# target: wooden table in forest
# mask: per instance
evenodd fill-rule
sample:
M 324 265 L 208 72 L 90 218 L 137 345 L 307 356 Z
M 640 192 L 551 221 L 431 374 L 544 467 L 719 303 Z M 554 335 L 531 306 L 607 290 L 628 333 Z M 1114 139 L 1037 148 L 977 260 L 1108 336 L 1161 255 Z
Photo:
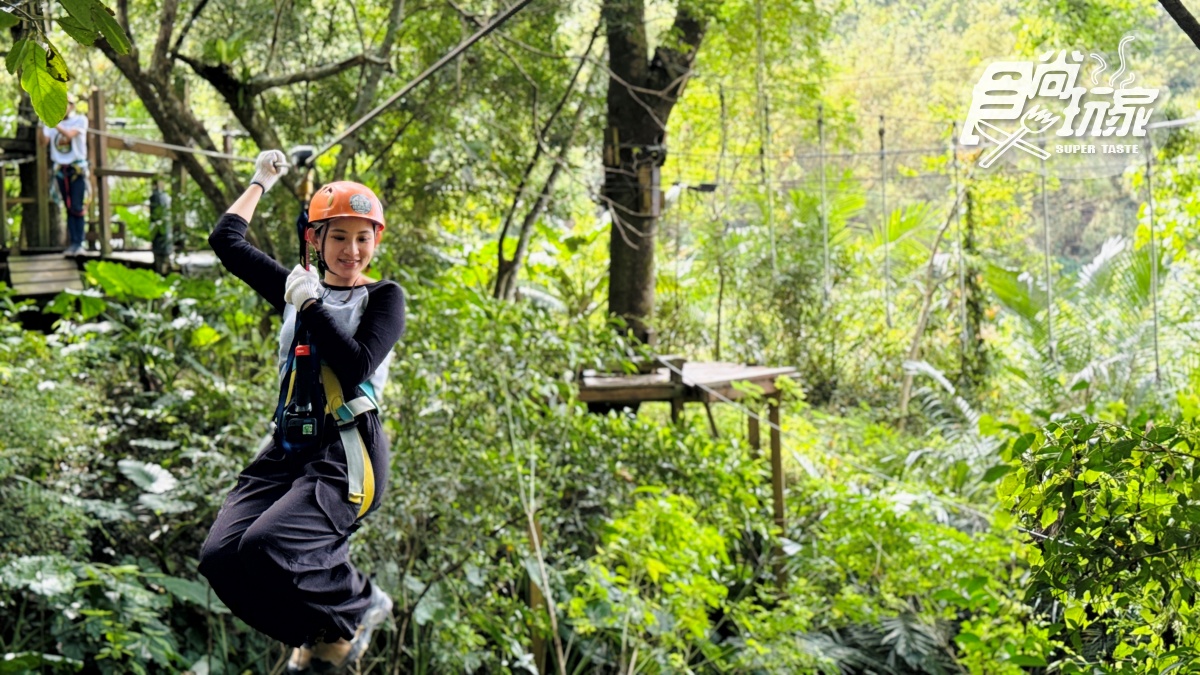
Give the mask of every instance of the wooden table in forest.
M 718 362 L 686 362 L 677 357 L 660 357 L 661 365 L 637 374 L 615 374 L 583 370 L 580 382 L 580 401 L 616 405 L 634 405 L 644 402 L 662 401 L 671 403 L 672 420 L 678 422 L 685 403 L 704 403 L 713 436 L 719 434 L 710 409 L 711 404 L 743 400 L 747 395 L 734 385 L 749 383 L 759 387 L 768 407 L 774 520 L 782 530 L 785 525 L 784 494 L 784 476 L 782 462 L 779 405 L 781 393 L 776 382 L 780 376 L 796 377 L 797 369 L 790 367 L 770 367 Z M 757 410 L 748 410 L 748 441 L 757 453 L 760 448 L 760 418 Z

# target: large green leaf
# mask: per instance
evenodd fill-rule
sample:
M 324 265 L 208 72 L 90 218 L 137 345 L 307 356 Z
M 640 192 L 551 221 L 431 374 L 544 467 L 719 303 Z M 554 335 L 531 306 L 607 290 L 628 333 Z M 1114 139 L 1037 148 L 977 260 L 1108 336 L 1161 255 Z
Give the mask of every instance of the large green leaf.
M 169 576 L 155 578 L 155 582 L 164 587 L 173 597 L 193 604 L 218 614 L 227 614 L 231 611 L 211 591 L 208 585 L 198 581 Z
M 168 290 L 168 285 L 163 278 L 149 270 L 134 269 L 115 263 L 104 261 L 90 261 L 85 268 L 88 281 L 99 286 L 105 293 L 118 299 L 155 299 L 160 297 Z
M 97 26 L 108 42 L 118 54 L 127 54 L 130 50 L 131 44 L 124 31 L 115 19 L 114 15 L 111 10 L 97 3 L 93 9 L 92 15 Z
M 54 45 L 48 43 L 46 60 L 47 72 L 55 79 L 65 83 L 70 81 L 70 74 L 62 55 Z
M 62 18 L 58 21 L 59 25 L 68 35 L 81 44 L 85 46 L 93 46 L 97 35 L 97 31 L 94 27 L 90 28 L 84 25 L 72 17 L 68 16 Z
M 100 3 L 95 0 L 58 0 L 71 17 L 83 26 L 90 30 L 94 33 L 97 29 L 96 23 L 93 17 L 93 12 L 97 10 L 103 12 L 104 10 Z
M 49 54 L 40 44 L 32 43 L 26 46 L 24 61 L 21 67 L 21 86 L 30 96 L 36 113 L 47 125 L 55 125 L 62 121 L 66 114 L 66 89 L 65 66 L 60 66 L 61 58 L 52 47 Z
M 130 459 L 123 459 L 118 462 L 118 467 L 122 473 L 136 484 L 141 489 L 152 494 L 161 494 L 174 488 L 177 484 L 177 479 L 165 469 L 159 465 Z
M 142 493 L 138 499 L 138 503 L 160 515 L 175 515 L 189 512 L 195 509 L 196 503 L 163 495 L 150 493 Z
M 18 69 L 22 66 L 25 57 L 25 53 L 28 48 L 30 43 L 27 39 L 20 39 L 15 42 L 7 54 L 5 60 L 6 69 L 11 74 L 16 74 Z
M 6 673 L 55 672 L 63 671 L 70 672 L 77 672 L 83 669 L 83 662 L 75 659 L 57 655 L 34 652 L 23 652 L 19 653 L 7 653 L 0 655 L 0 674 Z
M 12 28 L 20 23 L 20 19 L 13 14 L 11 8 L 4 8 L 0 9 L 0 30 L 6 30 Z
M 985 268 L 984 275 L 987 284 L 1000 302 L 1030 323 L 1036 323 L 1038 314 L 1046 308 L 1046 294 L 1044 290 L 1031 288 L 1029 284 L 1022 280 L 1019 272 L 988 263 Z

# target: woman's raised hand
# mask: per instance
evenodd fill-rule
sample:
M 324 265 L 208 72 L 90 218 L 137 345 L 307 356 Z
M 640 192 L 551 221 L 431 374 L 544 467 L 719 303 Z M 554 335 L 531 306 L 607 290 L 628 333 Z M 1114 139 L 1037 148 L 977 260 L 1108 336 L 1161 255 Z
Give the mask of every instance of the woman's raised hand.
M 297 265 L 289 275 L 285 287 L 285 302 L 294 305 L 298 311 L 302 309 L 307 301 L 318 299 L 320 292 L 320 284 L 317 272 L 311 268 L 307 270 L 302 265 Z
M 269 150 L 261 152 L 255 163 L 255 172 L 250 184 L 259 184 L 265 193 L 277 182 L 279 178 L 287 173 L 289 167 L 286 156 L 280 150 Z

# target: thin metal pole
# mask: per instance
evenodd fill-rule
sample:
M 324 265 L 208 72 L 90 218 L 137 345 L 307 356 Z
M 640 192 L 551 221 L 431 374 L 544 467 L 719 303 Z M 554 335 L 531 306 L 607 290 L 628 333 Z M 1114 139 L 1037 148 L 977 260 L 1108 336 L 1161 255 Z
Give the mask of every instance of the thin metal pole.
M 960 347 L 961 351 L 960 358 L 965 365 L 966 355 L 968 348 L 968 327 L 965 255 L 965 243 L 962 230 L 961 217 L 962 208 L 961 203 L 957 198 L 959 191 L 959 167 L 957 153 L 957 122 L 951 122 L 951 147 L 952 181 L 953 191 L 956 196 L 954 207 L 954 215 L 956 227 L 956 235 L 958 243 L 958 269 L 960 300 Z
M 762 0 L 755 0 L 757 53 L 756 86 L 759 106 L 760 160 L 760 175 L 766 199 L 766 217 L 768 229 L 772 272 L 773 276 L 778 273 L 775 225 L 773 217 L 773 198 L 774 192 L 767 169 L 766 163 L 769 152 L 770 133 L 769 120 L 769 108 L 764 87 L 765 69 L 765 54 L 763 40 L 763 23 Z
M 717 304 L 716 346 L 715 355 L 717 361 L 721 361 L 722 329 L 724 316 L 723 307 L 725 281 L 724 260 L 724 236 L 726 229 L 725 220 L 729 211 L 730 181 L 724 179 L 724 166 L 727 148 L 727 125 L 728 119 L 724 84 L 719 84 L 718 90 L 720 105 L 720 151 L 717 167 L 717 182 L 721 186 L 722 198 L 719 227 L 717 238 L 718 270 L 719 280 Z
M 1042 158 L 1041 185 L 1042 217 L 1043 223 L 1043 237 L 1044 269 L 1047 299 L 1047 332 L 1050 357 L 1052 362 L 1057 363 L 1053 326 L 1053 311 L 1054 307 L 1053 284 L 1051 277 L 1049 227 L 1048 214 L 1048 203 L 1046 189 L 1046 160 Z M 1039 145 L 1044 147 L 1044 140 L 1039 139 Z
M 828 302 L 831 291 L 830 254 L 829 239 L 829 228 L 826 210 L 826 175 L 824 129 L 823 104 L 818 109 L 817 123 L 819 144 L 819 166 L 821 191 L 820 196 L 819 215 L 822 227 L 823 245 L 823 289 L 824 299 Z
M 886 191 L 886 159 L 885 136 L 885 117 L 881 114 L 879 118 L 879 127 L 878 131 L 880 143 L 880 181 L 881 213 L 881 224 L 883 236 L 884 270 L 883 284 L 884 288 L 885 320 L 888 328 L 892 328 L 892 317 L 890 293 L 890 257 L 889 244 L 890 236 L 889 215 L 887 210 Z
M 1158 340 L 1159 320 L 1157 300 L 1158 288 L 1158 268 L 1159 262 L 1156 245 L 1152 174 L 1153 149 L 1152 140 L 1147 135 L 1147 150 L 1146 173 L 1149 227 L 1150 233 L 1149 245 L 1150 247 L 1149 254 L 1151 266 L 1151 290 L 1153 329 L 1153 338 L 1155 373 L 1155 381 L 1157 387 L 1161 382 L 1161 375 L 1159 345 Z

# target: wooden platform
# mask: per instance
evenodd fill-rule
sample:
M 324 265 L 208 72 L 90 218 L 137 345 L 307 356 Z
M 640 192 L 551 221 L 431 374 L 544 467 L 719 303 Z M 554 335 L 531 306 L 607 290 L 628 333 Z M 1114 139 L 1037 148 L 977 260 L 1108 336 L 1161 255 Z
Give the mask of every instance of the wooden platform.
M 16 296 L 21 297 L 44 295 L 54 295 L 66 289 L 74 289 L 79 290 L 83 289 L 82 277 L 77 264 L 73 258 L 66 258 L 59 254 L 50 253 L 14 256 L 10 256 L 7 261 L 11 285 Z
M 734 383 L 751 383 L 762 388 L 764 397 L 777 395 L 776 378 L 783 376 L 797 376 L 797 369 L 789 367 L 766 367 L 720 362 L 696 362 L 682 364 L 682 375 L 664 366 L 649 374 L 615 375 L 584 371 L 580 388 L 580 400 L 587 402 L 628 403 L 681 400 L 685 402 L 718 403 L 726 399 L 737 400 L 745 395 L 734 387 Z
M 679 422 L 685 403 L 699 403 L 704 404 L 712 434 L 719 434 L 711 409 L 713 403 L 736 402 L 747 397 L 734 386 L 744 382 L 760 387 L 767 404 L 767 419 L 770 437 L 773 509 L 776 524 L 786 532 L 786 519 L 779 406 L 781 394 L 776 381 L 782 376 L 795 377 L 799 373 L 794 367 L 769 367 L 721 362 L 686 362 L 681 358 L 660 356 L 658 365 L 651 363 L 637 374 L 612 374 L 586 370 L 581 373 L 579 384 L 579 397 L 582 402 L 637 405 L 643 402 L 662 401 L 670 402 L 672 421 Z M 748 408 L 748 443 L 757 451 L 760 447 L 761 409 Z

